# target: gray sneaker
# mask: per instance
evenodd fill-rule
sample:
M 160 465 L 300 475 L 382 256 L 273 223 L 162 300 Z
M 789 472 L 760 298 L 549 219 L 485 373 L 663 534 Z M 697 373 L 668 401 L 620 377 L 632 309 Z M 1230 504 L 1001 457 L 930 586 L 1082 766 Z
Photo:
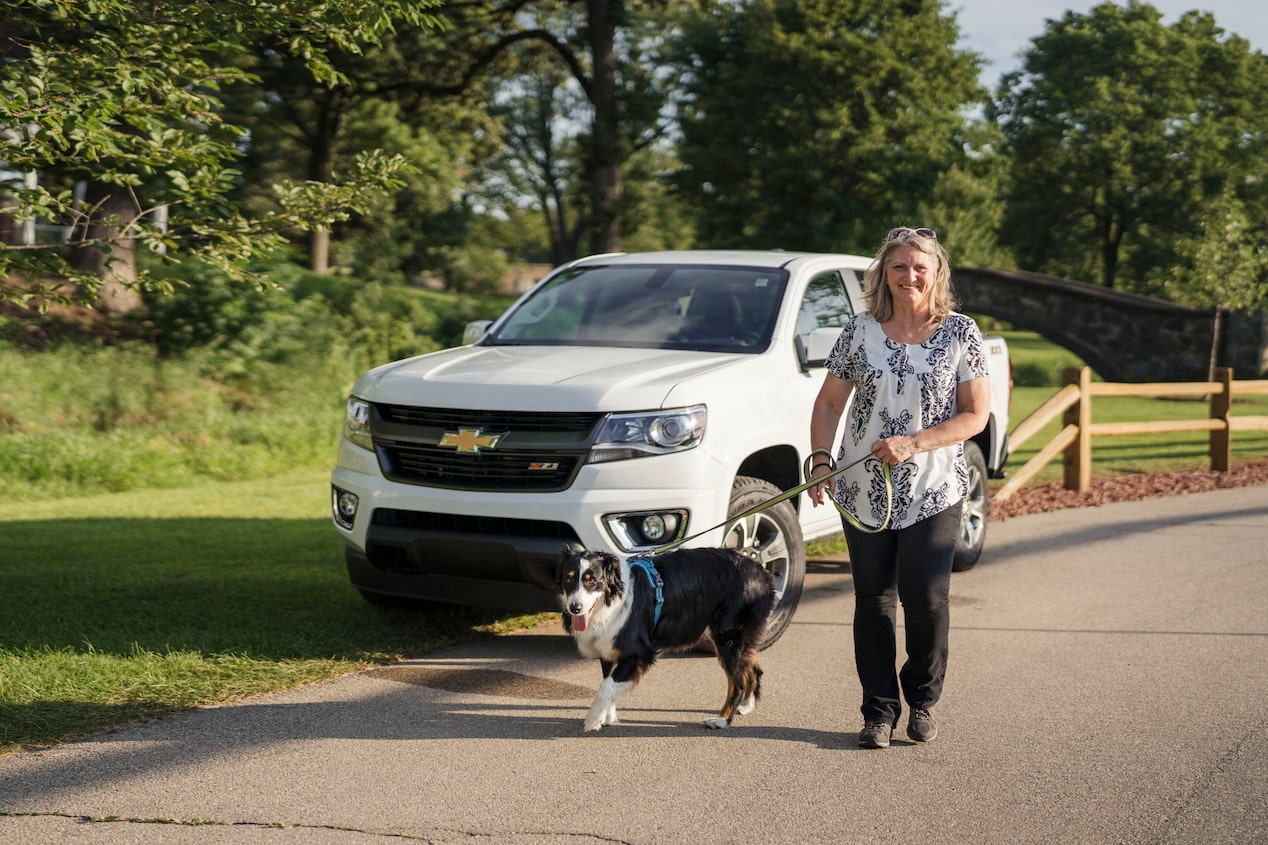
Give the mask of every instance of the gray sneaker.
M 859 747 L 876 749 L 889 747 L 891 738 L 892 726 L 890 722 L 878 720 L 867 720 L 858 736 Z
M 928 742 L 934 740 L 938 733 L 936 724 L 933 719 L 929 710 L 924 708 L 914 708 L 910 714 L 907 729 L 907 736 L 917 742 Z

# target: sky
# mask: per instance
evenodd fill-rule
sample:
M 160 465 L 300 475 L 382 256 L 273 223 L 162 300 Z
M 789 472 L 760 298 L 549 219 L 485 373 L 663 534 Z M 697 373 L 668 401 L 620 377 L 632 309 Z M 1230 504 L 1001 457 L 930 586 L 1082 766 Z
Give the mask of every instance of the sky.
M 957 11 L 961 34 L 961 46 L 982 54 L 986 62 L 982 74 L 982 82 L 993 87 L 1001 75 L 1020 66 L 1019 53 L 1029 46 L 1032 39 L 1044 31 L 1047 19 L 1060 19 L 1069 9 L 1083 14 L 1104 0 L 950 0 L 949 7 Z M 1263 0 L 1148 0 L 1163 15 L 1162 22 L 1167 25 L 1174 23 L 1184 12 L 1195 9 L 1213 13 L 1217 24 L 1228 34 L 1235 34 L 1247 40 L 1253 50 L 1268 53 L 1268 4 Z

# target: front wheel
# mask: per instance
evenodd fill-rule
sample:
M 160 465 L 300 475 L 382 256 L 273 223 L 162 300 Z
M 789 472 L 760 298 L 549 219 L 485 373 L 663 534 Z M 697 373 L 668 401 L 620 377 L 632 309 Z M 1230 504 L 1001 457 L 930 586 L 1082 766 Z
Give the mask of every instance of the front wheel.
M 968 468 L 969 492 L 963 503 L 960 528 L 953 560 L 953 571 L 959 572 L 971 569 L 977 562 L 981 555 L 985 539 L 987 521 L 989 514 L 989 490 L 986 461 L 980 448 L 975 442 L 964 442 L 964 456 Z
M 802 594 L 806 566 L 805 549 L 797 513 L 790 501 L 786 500 L 727 526 L 722 545 L 753 559 L 775 577 L 776 602 L 768 620 L 765 636 L 760 648 L 766 649 L 781 636 L 791 621 Z M 728 513 L 730 519 L 780 494 L 780 489 L 761 479 L 740 475 L 733 484 Z

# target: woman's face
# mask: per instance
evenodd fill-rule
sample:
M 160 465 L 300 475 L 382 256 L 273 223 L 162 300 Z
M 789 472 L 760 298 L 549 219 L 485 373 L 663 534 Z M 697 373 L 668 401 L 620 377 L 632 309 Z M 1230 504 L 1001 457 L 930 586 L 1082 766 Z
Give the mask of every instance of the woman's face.
M 896 307 L 901 307 L 900 303 L 919 309 L 927 307 L 931 300 L 934 281 L 936 274 L 938 258 L 911 245 L 901 244 L 890 252 L 886 260 L 885 271 L 885 280 Z

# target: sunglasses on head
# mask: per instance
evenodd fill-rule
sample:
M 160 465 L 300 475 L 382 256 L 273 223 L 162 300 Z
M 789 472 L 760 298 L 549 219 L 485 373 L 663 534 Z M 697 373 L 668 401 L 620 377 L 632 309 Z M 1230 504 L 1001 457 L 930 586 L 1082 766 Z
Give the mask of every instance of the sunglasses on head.
M 889 231 L 887 235 L 886 241 L 891 242 L 901 237 L 910 233 L 923 238 L 936 240 L 937 236 L 934 230 L 926 228 L 897 227 Z

